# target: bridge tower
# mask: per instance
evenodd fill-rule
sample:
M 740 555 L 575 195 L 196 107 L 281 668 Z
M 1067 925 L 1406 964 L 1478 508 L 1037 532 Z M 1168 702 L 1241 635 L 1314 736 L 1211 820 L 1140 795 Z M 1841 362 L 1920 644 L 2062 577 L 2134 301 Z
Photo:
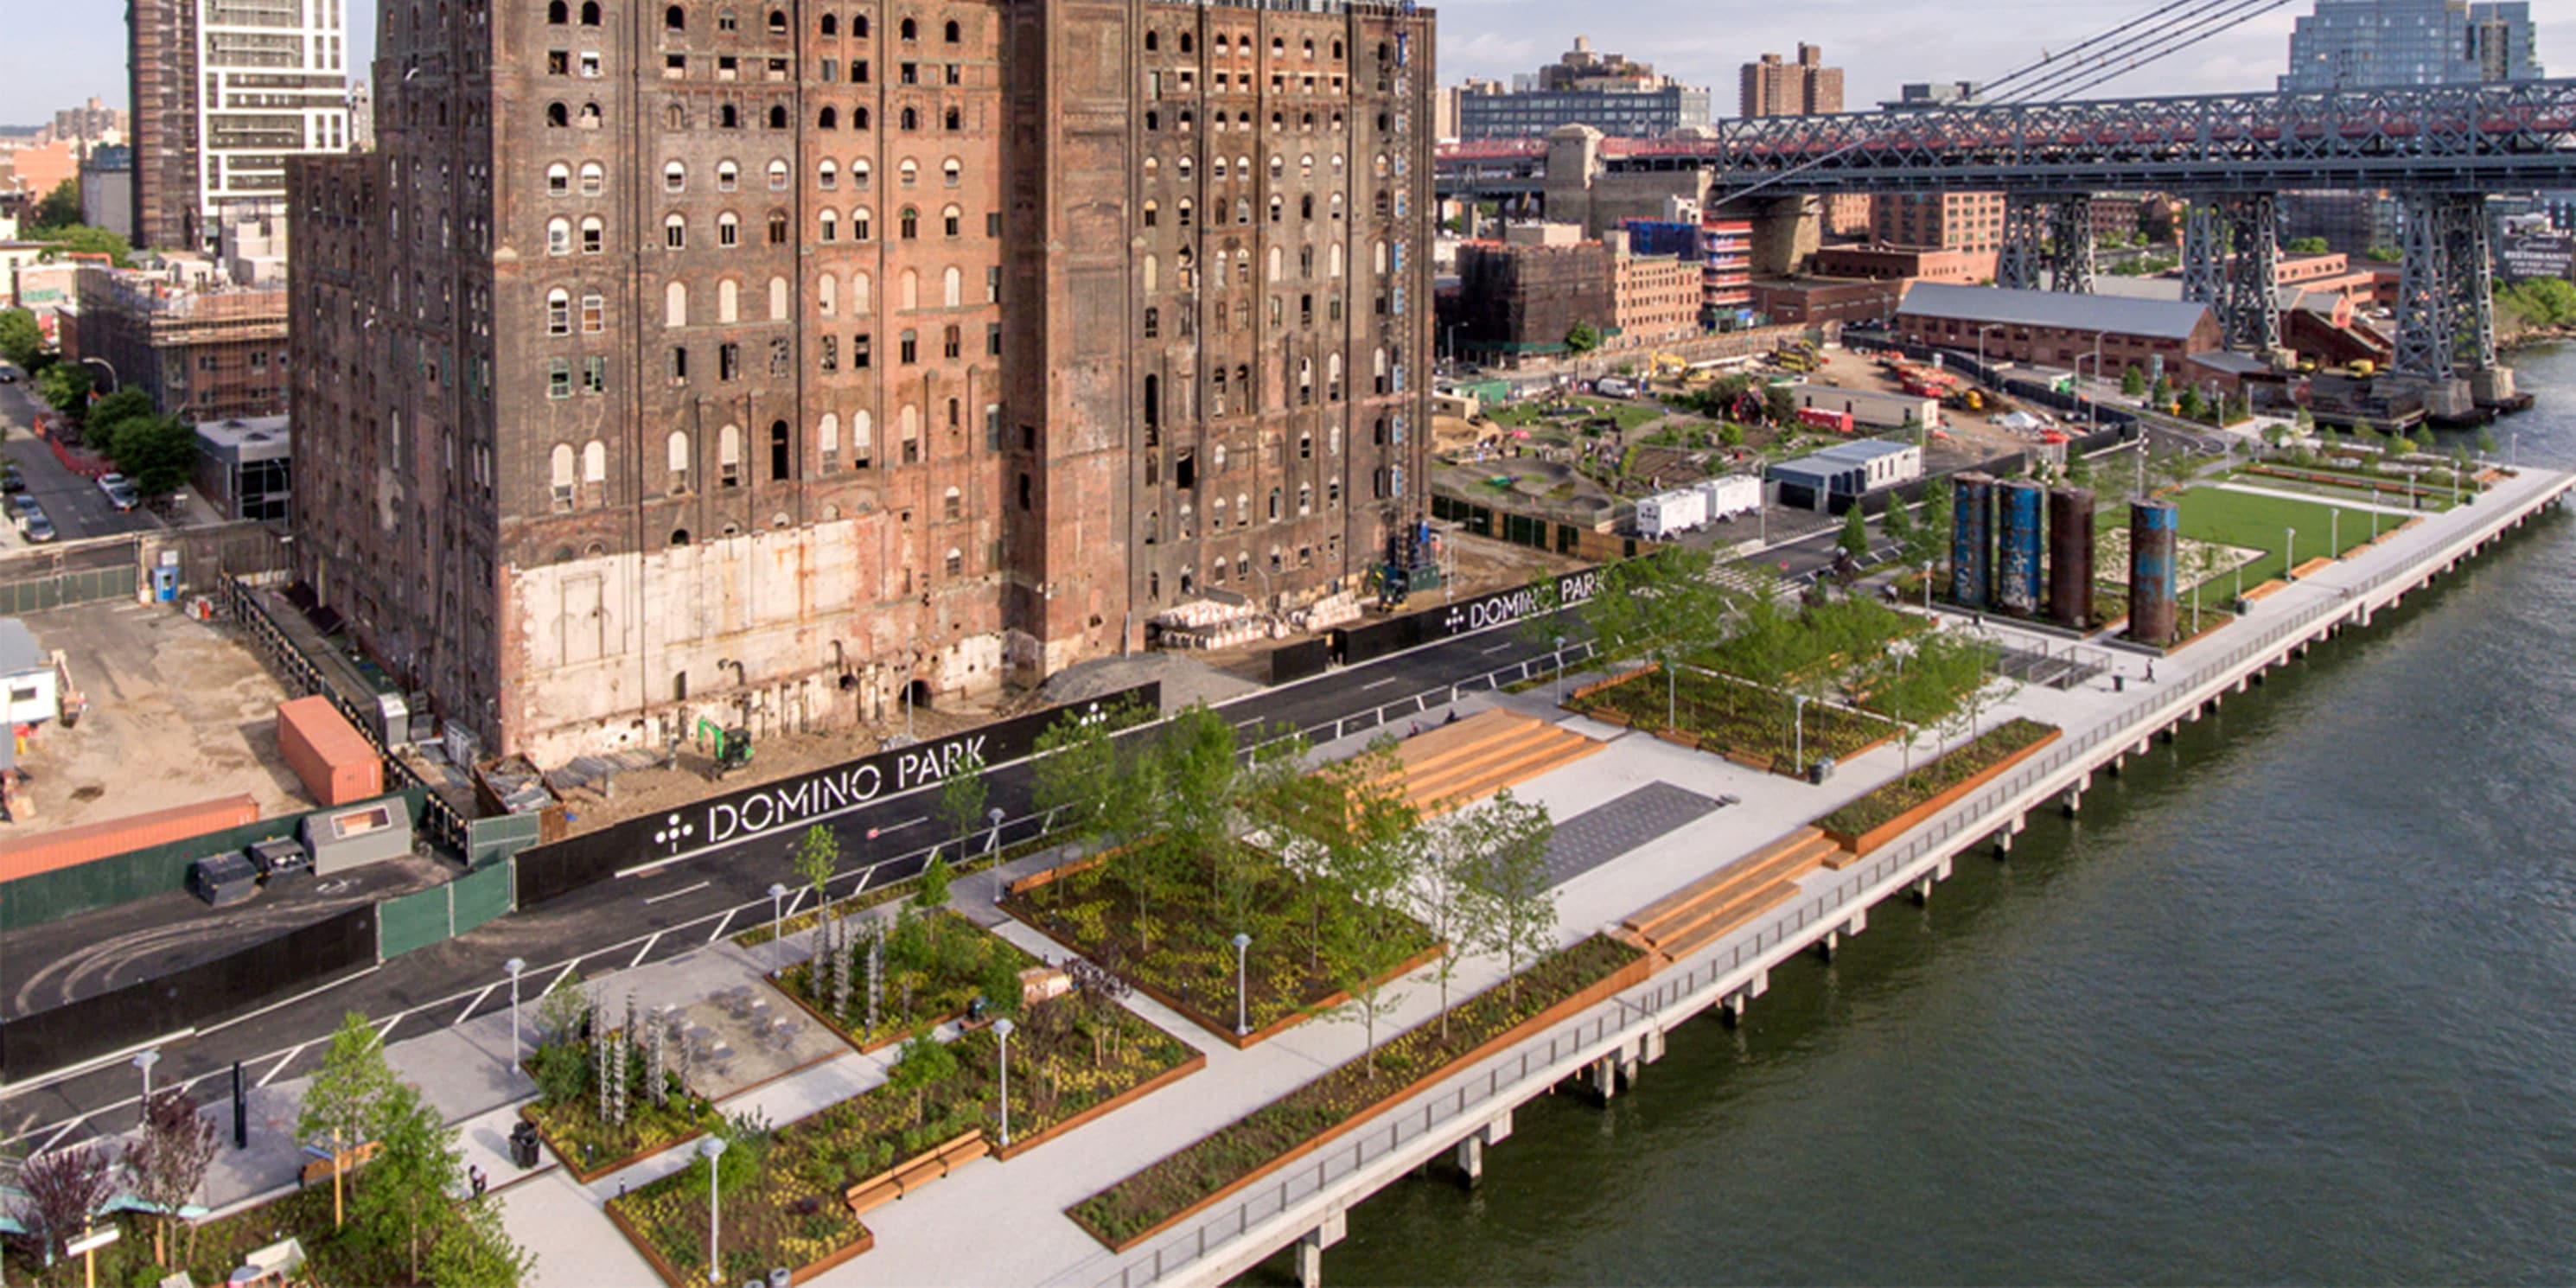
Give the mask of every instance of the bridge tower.
M 2281 320 L 2278 302 L 2278 209 L 2275 197 L 2268 193 L 2230 194 L 2218 202 L 2234 252 L 2225 269 L 2226 296 L 2220 316 L 2230 347 L 2268 360 L 2281 346 Z
M 2095 291 L 2094 252 L 2090 195 L 2008 193 L 1996 277 L 1997 285 L 2010 289 L 2031 290 L 2045 289 L 2089 295 Z
M 2005 289 L 2035 290 L 2041 287 L 2042 247 L 2044 236 L 2044 207 L 2039 199 L 2018 193 L 2007 194 L 2002 235 L 1999 248 L 1996 283 Z
M 2095 294 L 2095 267 L 2092 200 L 2088 194 L 2060 198 L 2049 208 L 2049 238 L 2046 261 L 2052 290 L 2064 293 Z
M 2422 384 L 2428 409 L 2443 417 L 2465 416 L 2476 404 L 2506 401 L 2513 397 L 2512 372 L 2498 361 L 2492 307 L 2492 279 L 2484 194 L 2473 192 L 2417 191 L 2403 195 L 2404 251 L 2396 312 L 2395 376 Z
M 2211 305 L 2230 347 L 2269 360 L 2282 346 L 2278 287 L 2277 201 L 2270 193 L 2222 193 L 2194 203 L 2187 214 L 2182 237 L 2183 300 Z

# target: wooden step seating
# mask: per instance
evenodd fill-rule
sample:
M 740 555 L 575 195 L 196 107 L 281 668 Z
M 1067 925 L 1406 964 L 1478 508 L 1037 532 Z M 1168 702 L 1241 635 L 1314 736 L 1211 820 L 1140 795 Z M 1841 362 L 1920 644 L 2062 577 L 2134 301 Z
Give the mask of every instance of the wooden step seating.
M 1631 941 L 1671 961 L 1684 958 L 1745 924 L 1755 916 L 1797 896 L 1797 878 L 1824 865 L 1827 858 L 1842 851 L 1817 828 L 1806 827 L 1655 902 L 1622 923 Z
M 1497 709 L 1406 739 L 1398 748 L 1408 800 L 1428 815 L 1462 807 L 1599 751 L 1604 744 L 1539 718 Z

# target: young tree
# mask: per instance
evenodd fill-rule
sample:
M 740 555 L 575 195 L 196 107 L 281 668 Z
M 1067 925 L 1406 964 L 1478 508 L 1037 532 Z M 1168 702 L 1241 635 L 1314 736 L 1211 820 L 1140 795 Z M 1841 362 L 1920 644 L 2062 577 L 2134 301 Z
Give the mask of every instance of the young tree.
M 984 776 L 985 766 L 980 756 L 970 751 L 942 782 L 938 794 L 939 812 L 956 844 L 960 862 L 964 863 L 971 852 L 970 839 L 986 825 L 985 813 L 990 792 Z
M 792 869 L 813 893 L 819 928 L 828 900 L 828 883 L 836 871 L 841 854 L 836 835 L 826 824 L 811 824 L 800 836 L 792 854 Z
M 1881 532 L 1897 549 L 1899 558 L 1904 559 L 1909 556 L 1915 540 L 1916 526 L 1910 506 L 1904 504 L 1901 498 L 1891 497 L 1890 503 L 1881 518 Z
M 403 1247 L 413 1281 L 420 1280 L 420 1256 L 446 1220 L 453 1219 L 452 1197 L 461 1187 L 463 1163 L 455 1131 L 445 1124 L 438 1113 L 410 1084 L 397 1083 L 383 1104 L 380 1151 L 368 1170 L 369 1181 L 354 1204 L 361 1229 L 380 1246 Z
M 428 1251 L 426 1282 L 445 1288 L 518 1288 L 534 1274 L 537 1256 L 514 1243 L 504 1227 L 498 1199 L 476 1199 L 463 1206 L 457 1219 L 447 1222 Z
M 23 308 L 0 309 L 0 357 L 23 370 L 32 370 L 43 350 L 42 330 L 33 313 Z
M 358 1147 L 381 1134 L 399 1084 L 386 1061 L 376 1033 L 364 1015 L 351 1010 L 331 1037 L 322 1064 L 305 1093 L 296 1128 L 297 1140 L 308 1147 L 328 1150 L 333 1160 L 335 1228 L 342 1222 L 343 1178 Z
M 1668 725 L 1675 720 L 1677 701 L 1675 670 L 1680 659 L 1724 639 L 1731 596 L 1714 580 L 1714 559 L 1709 551 L 1688 546 L 1669 546 L 1648 555 L 1614 564 L 1603 570 L 1596 593 L 1581 609 L 1581 616 L 1606 658 L 1650 656 L 1663 662 L 1668 676 Z
M 1127 846 L 1150 834 L 1158 816 L 1159 766 L 1153 757 L 1136 753 L 1142 734 L 1123 747 L 1113 737 L 1116 730 L 1150 717 L 1133 706 L 1061 720 L 1040 736 L 1034 772 L 1034 800 L 1048 827 L 1093 850 Z
M 2122 390 L 2124 395 L 2133 399 L 2143 397 L 2147 391 L 2147 383 L 2143 372 L 2135 366 L 2125 368 L 2122 377 Z
M 1589 323 L 1578 321 L 1570 327 L 1565 339 L 1568 349 L 1577 354 L 1588 353 L 1597 348 L 1601 341 L 1600 331 Z
M 929 1086 L 954 1078 L 959 1070 L 956 1055 L 946 1046 L 925 1033 L 907 1041 L 901 1046 L 899 1060 L 888 1070 L 887 1083 L 899 1092 L 910 1094 L 914 1103 L 916 1128 L 922 1126 L 926 1118 L 926 1091 Z
M 1457 970 L 1483 929 L 1477 921 L 1485 906 L 1472 895 L 1471 856 L 1482 852 L 1487 817 L 1483 809 L 1467 809 L 1448 816 L 1414 852 L 1417 868 L 1409 883 L 1414 914 L 1446 948 L 1432 965 L 1439 993 L 1441 1041 L 1448 1041 L 1451 1006 L 1449 989 Z
M 98 397 L 88 408 L 85 423 L 94 436 L 103 442 L 111 438 L 115 430 L 128 422 L 151 418 L 154 414 L 154 405 L 150 394 L 141 389 L 129 386 Z
M 915 896 L 915 905 L 924 911 L 940 908 L 951 898 L 952 869 L 935 851 L 925 863 L 919 876 L 919 884 Z
M 1324 856 L 1326 880 L 1339 896 L 1324 912 L 1324 965 L 1329 979 L 1350 999 L 1341 1009 L 1364 1026 L 1370 1079 L 1375 1080 L 1376 1027 L 1402 1000 L 1390 977 L 1411 953 L 1400 929 L 1409 882 L 1421 865 L 1418 855 L 1424 839 L 1420 811 L 1412 801 L 1402 772 L 1376 772 L 1383 764 L 1343 775 L 1339 780 L 1347 803 L 1342 827 L 1328 829 Z
M 1871 551 L 1865 512 L 1862 505 L 1856 501 L 1847 512 L 1837 546 L 1856 560 L 1866 561 Z
M 1509 1005 L 1517 1009 L 1518 979 L 1524 966 L 1556 948 L 1557 912 L 1546 862 L 1554 826 L 1544 805 L 1519 801 L 1507 788 L 1477 809 L 1480 818 L 1474 832 L 1478 849 L 1462 857 L 1469 898 L 1474 907 L 1469 917 L 1474 950 L 1502 957 L 1507 967 Z
M 84 1233 L 113 1193 L 110 1159 L 106 1149 L 83 1145 L 60 1148 L 30 1157 L 19 1170 L 15 1185 L 20 1194 L 16 1207 L 20 1224 L 37 1239 L 43 1256 L 49 1263 L 73 1239 Z
M 1920 521 L 1916 523 L 1906 553 L 1908 562 L 1917 567 L 1943 563 L 1948 559 L 1953 519 L 1953 493 L 1946 480 L 1935 479 L 1928 485 Z
M 105 447 L 121 472 L 126 473 L 139 494 L 150 499 L 173 493 L 187 482 L 197 455 L 195 431 L 175 417 L 150 415 L 124 420 L 102 434 L 94 410 L 88 435 L 91 441 Z
M 159 1090 L 145 1105 L 138 1135 L 125 1149 L 124 1164 L 134 1179 L 135 1194 L 158 1210 L 154 1230 L 154 1262 L 168 1266 L 168 1233 L 179 1209 L 193 1200 L 218 1147 L 219 1131 L 214 1121 L 200 1113 L 198 1104 L 181 1088 Z
M 93 386 L 94 380 L 87 367 L 79 363 L 61 362 L 45 368 L 34 377 L 35 390 L 45 402 L 76 423 L 86 414 L 87 397 Z

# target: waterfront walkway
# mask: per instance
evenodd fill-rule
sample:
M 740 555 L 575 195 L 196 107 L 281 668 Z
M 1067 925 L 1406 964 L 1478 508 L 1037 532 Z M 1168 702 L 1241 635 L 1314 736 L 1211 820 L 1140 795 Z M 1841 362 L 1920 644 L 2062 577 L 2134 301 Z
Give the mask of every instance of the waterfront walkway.
M 1515 1106 L 1581 1073 L 1613 1089 L 1659 1055 L 1663 1031 L 1709 1009 L 1747 1006 L 1767 987 L 1769 967 L 1825 938 L 1863 930 L 1872 904 L 1910 889 L 1927 897 L 1962 848 L 2012 834 L 2031 808 L 2079 801 L 2092 776 L 2313 640 L 2369 616 L 2482 544 L 2516 515 L 2568 489 L 2568 477 L 2527 472 L 2471 505 L 2438 516 L 2260 601 L 2248 615 L 2148 669 L 2144 656 L 2111 652 L 2105 672 L 2068 690 L 2024 686 L 1982 718 L 1982 726 L 2021 715 L 2062 728 L 2065 737 L 1999 780 L 1847 869 L 1805 871 L 1795 896 L 1699 948 L 1643 986 L 1455 1075 L 1284 1173 L 1121 1255 L 1109 1252 L 1062 1215 L 1064 1208 L 1362 1051 L 1358 1025 L 1319 1020 L 1241 1052 L 1140 996 L 1129 1003 L 1147 1019 L 1208 1054 L 1206 1070 L 1006 1163 L 987 1159 L 867 1215 L 876 1248 L 814 1283 L 1117 1285 L 1220 1282 L 1293 1242 L 1320 1256 L 1348 1206 L 1468 1137 L 1499 1141 Z M 1607 745 L 1515 788 L 1563 822 L 1657 787 L 1726 805 L 1613 856 L 1591 856 L 1556 889 L 1563 940 L 1573 942 L 1760 850 L 1899 773 L 1905 753 L 1890 745 L 1849 760 L 1822 786 L 1775 776 L 1551 708 L 1546 686 L 1524 695 L 1477 694 L 1458 704 L 1463 716 L 1498 707 L 1561 725 Z M 470 1157 L 495 1177 L 512 1231 L 539 1254 L 538 1285 L 648 1284 L 650 1274 L 600 1208 L 621 1190 L 688 1163 L 680 1149 L 583 1186 L 558 1167 L 523 1174 L 498 1158 L 501 1134 L 531 1087 L 508 1066 L 509 1023 L 506 1011 L 390 1048 L 393 1062 L 463 1128 Z M 801 944 L 747 950 L 725 942 L 595 983 L 602 999 L 684 1000 L 739 983 Z M 725 1107 L 758 1106 L 773 1124 L 789 1122 L 883 1080 L 887 1056 L 841 1052 L 746 1093 Z M 284 1179 L 293 1162 L 274 1142 L 293 1117 L 294 1083 L 280 1083 L 257 1100 L 265 1145 L 227 1163 L 210 1206 L 237 1206 Z M 1438 992 L 1417 978 L 1381 1035 L 1434 1017 Z M 959 880 L 955 900 L 990 925 L 991 874 Z M 1460 998 L 1500 979 L 1495 962 L 1469 958 L 1451 986 Z M 1041 957 L 1062 952 L 1031 930 L 1003 920 L 997 930 Z M 1322 750 L 1356 751 L 1365 734 Z M 1918 762 L 1938 752 L 1928 740 L 1912 752 Z

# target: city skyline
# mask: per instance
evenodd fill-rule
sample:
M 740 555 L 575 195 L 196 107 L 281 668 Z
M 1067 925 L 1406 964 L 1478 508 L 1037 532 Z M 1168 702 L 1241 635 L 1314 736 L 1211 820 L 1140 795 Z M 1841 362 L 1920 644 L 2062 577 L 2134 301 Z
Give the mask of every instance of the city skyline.
M 1590 36 L 1599 48 L 1629 48 L 1685 83 L 1729 90 L 1720 100 L 1731 104 L 1739 66 L 1766 49 L 1792 49 L 1799 40 L 1830 40 L 1833 61 L 1848 71 L 1847 101 L 1855 107 L 1893 96 L 1903 80 L 1986 78 L 2136 14 L 2135 0 L 2090 0 L 2068 5 L 2019 0 L 2000 6 L 2028 36 L 2018 48 L 1995 48 L 1931 10 L 1858 0 L 1787 10 L 1756 10 L 1705 36 L 1675 33 L 1668 6 L 1644 5 L 1594 10 L 1572 25 L 1559 12 L 1522 0 L 1451 0 L 1435 6 L 1444 17 L 1437 62 L 1444 85 L 1472 76 L 1505 79 L 1555 57 L 1577 33 Z M 120 107 L 126 100 L 124 6 L 77 5 L 35 10 L 16 19 L 23 37 L 0 48 L 0 124 L 33 125 L 93 95 Z M 2255 20 L 2228 36 L 2115 82 L 2103 92 L 2113 95 L 2269 90 L 2285 66 L 2291 25 L 2309 6 L 2294 6 Z M 375 38 L 374 6 L 353 3 L 349 18 L 353 71 L 363 79 Z M 2536 41 L 2545 67 L 2556 49 L 2576 49 L 2576 18 L 2535 15 Z

